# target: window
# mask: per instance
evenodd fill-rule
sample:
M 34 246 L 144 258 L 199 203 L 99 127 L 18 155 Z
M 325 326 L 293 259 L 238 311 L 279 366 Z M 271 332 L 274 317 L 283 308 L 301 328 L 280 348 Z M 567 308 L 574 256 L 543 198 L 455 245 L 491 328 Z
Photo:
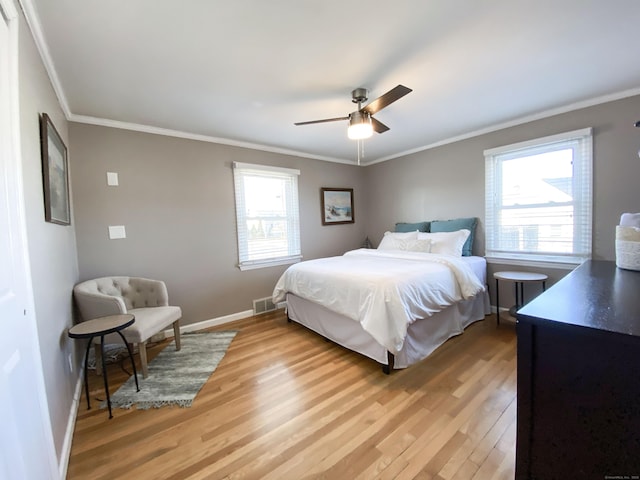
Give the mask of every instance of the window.
M 578 264 L 591 257 L 592 211 L 592 136 L 589 128 L 484 151 L 486 168 L 485 211 L 486 245 L 486 256 L 490 259 L 514 260 L 523 263 L 527 261 Z
M 298 195 L 297 183 L 299 172 L 298 170 L 233 162 L 234 173 L 239 259 L 239 268 L 243 270 L 297 262 L 301 259 L 300 248 Z

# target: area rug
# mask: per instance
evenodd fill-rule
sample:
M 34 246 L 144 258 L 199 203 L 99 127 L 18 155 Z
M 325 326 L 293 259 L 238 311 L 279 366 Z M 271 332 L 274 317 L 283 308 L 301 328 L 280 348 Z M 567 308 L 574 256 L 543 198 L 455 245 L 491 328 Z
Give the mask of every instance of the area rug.
M 140 391 L 136 392 L 135 381 L 132 375 L 111 397 L 112 407 L 131 408 L 134 404 L 139 409 L 157 408 L 169 405 L 177 405 L 181 407 L 190 407 L 197 394 L 215 370 L 225 354 L 237 331 L 221 331 L 223 332 L 188 333 L 181 336 L 181 350 L 176 352 L 174 341 L 166 346 L 149 364 L 149 373 L 146 379 L 142 378 L 142 373 L 138 372 Z M 107 405 L 105 400 L 100 407 L 104 409 Z

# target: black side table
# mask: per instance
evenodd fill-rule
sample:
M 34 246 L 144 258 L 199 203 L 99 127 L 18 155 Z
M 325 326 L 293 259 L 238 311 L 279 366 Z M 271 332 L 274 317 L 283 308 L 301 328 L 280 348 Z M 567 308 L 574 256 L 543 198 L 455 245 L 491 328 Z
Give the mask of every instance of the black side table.
M 75 339 L 88 339 L 84 364 L 84 374 L 85 390 L 87 401 L 88 409 L 90 409 L 90 403 L 87 373 L 89 351 L 94 337 L 100 336 L 100 342 L 102 365 L 102 370 L 109 414 L 109 419 L 113 418 L 108 383 L 104 352 L 104 336 L 111 333 L 118 333 L 127 348 L 133 369 L 137 390 L 140 391 L 138 381 L 136 368 L 132 352 L 121 331 L 134 323 L 135 319 L 134 315 L 130 314 L 121 314 L 102 317 L 80 323 L 69 329 L 68 336 Z

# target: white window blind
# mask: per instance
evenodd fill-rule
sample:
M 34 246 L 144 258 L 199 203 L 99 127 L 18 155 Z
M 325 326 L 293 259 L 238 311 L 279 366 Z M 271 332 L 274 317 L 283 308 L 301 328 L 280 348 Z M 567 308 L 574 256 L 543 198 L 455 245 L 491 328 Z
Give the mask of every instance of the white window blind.
M 589 128 L 488 150 L 484 151 L 486 170 L 485 208 L 486 254 L 487 258 L 577 264 L 591 257 L 592 243 L 592 136 Z
M 235 187 L 239 264 L 241 270 L 291 263 L 301 260 L 299 225 L 298 182 L 299 170 L 234 162 L 234 183 Z

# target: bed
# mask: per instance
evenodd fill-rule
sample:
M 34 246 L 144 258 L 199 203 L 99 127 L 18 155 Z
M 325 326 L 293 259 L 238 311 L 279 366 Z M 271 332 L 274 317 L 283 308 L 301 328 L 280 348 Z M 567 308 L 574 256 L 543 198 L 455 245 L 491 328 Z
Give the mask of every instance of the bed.
M 382 364 L 386 374 L 393 369 L 405 368 L 425 358 L 452 336 L 459 335 L 472 323 L 482 319 L 490 312 L 489 299 L 486 287 L 486 259 L 476 256 L 461 256 L 460 251 L 469 233 L 456 233 L 420 234 L 413 232 L 400 234 L 387 232 L 379 249 L 359 249 L 350 251 L 341 256 L 306 261 L 290 266 L 278 280 L 273 293 L 273 303 L 286 301 L 288 318 L 345 347 L 368 357 Z

